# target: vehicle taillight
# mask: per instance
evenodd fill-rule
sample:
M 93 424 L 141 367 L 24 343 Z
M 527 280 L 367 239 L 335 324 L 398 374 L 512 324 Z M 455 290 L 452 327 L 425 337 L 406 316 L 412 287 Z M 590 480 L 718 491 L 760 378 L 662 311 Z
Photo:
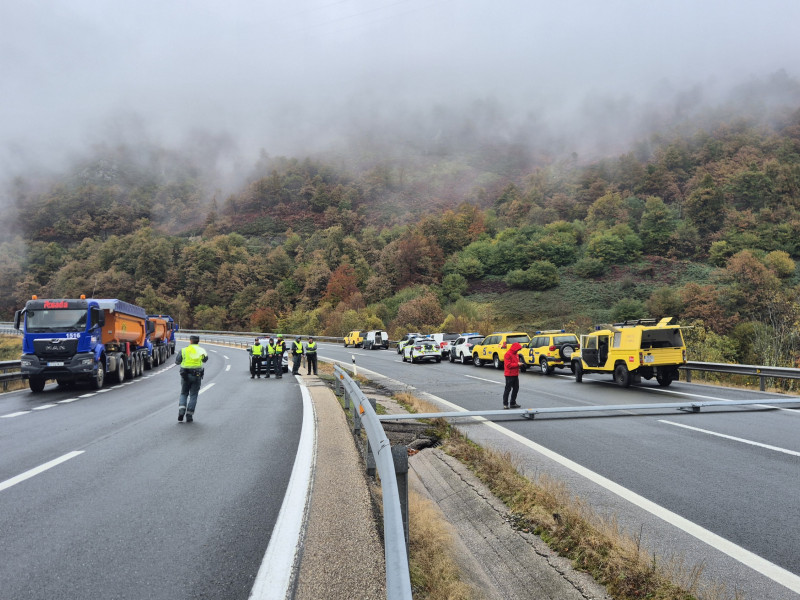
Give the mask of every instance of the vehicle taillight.
M 579 344 L 575 344 L 574 348 L 575 350 L 579 350 L 580 349 L 580 345 Z
M 555 351 L 556 349 L 556 347 L 552 345 L 549 347 L 549 351 Z

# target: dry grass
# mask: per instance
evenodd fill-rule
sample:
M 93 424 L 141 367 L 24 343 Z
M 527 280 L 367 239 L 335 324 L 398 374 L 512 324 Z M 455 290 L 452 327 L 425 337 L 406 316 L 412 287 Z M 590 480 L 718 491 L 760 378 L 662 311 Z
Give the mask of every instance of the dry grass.
M 22 337 L 13 335 L 0 335 L 0 361 L 19 360 L 22 353 Z
M 450 532 L 436 507 L 430 500 L 409 490 L 409 518 L 410 574 L 415 598 L 434 600 L 468 600 L 474 596 L 470 587 L 460 580 L 460 573 L 452 551 L 453 544 Z

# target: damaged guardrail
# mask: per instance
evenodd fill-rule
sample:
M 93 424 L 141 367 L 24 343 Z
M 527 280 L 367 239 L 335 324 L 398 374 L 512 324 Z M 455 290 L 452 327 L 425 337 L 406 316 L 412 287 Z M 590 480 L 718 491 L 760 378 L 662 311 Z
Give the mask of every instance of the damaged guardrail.
M 337 388 L 341 385 L 345 395 L 345 408 L 349 409 L 351 400 L 354 422 L 354 430 L 359 431 L 362 424 L 367 433 L 369 450 L 367 454 L 372 456 L 382 484 L 384 540 L 386 575 L 387 600 L 412 600 L 408 555 L 407 478 L 408 464 L 407 449 L 403 446 L 392 447 L 385 433 L 371 402 L 363 393 L 360 388 L 340 365 L 334 365 L 334 372 Z M 370 469 L 369 459 L 366 466 Z M 405 498 L 405 502 L 401 502 L 401 498 Z

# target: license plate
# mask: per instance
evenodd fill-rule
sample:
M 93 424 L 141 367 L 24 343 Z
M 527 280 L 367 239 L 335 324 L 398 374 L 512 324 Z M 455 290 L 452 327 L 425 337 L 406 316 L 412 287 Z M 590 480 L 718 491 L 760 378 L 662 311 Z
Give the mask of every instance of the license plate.
M 644 363 L 653 363 L 654 361 L 654 356 L 652 355 L 645 355 L 644 359 Z
M 62 361 L 56 361 L 52 362 L 48 362 L 47 365 L 47 366 L 56 367 L 64 366 L 65 363 Z

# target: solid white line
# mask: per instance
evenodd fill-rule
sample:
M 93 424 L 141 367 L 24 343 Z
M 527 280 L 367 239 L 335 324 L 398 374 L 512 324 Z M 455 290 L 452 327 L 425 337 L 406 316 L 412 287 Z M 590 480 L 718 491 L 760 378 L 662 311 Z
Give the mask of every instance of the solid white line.
M 19 483 L 43 472 L 83 453 L 85 451 L 74 451 L 60 457 L 32 469 L 5 481 L 0 482 L 0 491 L 7 489 Z
M 19 411 L 21 412 L 17 412 L 4 415 L 0 416 L 0 418 L 11 418 L 24 415 L 29 413 L 32 411 Z
M 800 456 L 800 452 L 790 450 L 765 444 L 749 440 L 715 432 L 675 422 L 664 420 L 659 420 L 659 422 L 672 425 L 683 428 L 739 442 L 771 450 L 795 456 Z
M 199 391 L 199 395 L 203 393 L 215 385 L 215 383 L 209 383 L 208 385 L 203 388 Z
M 487 421 L 480 416 L 474 419 L 485 421 L 485 425 L 522 444 L 563 466 L 683 531 L 774 581 L 795 592 L 800 594 L 800 577 L 712 532 L 585 467 L 493 422 Z M 468 412 L 464 408 L 431 394 L 425 395 L 457 411 Z
M 255 600 L 284 600 L 288 598 L 299 553 L 302 547 L 316 453 L 315 414 L 310 394 L 301 377 L 295 376 L 301 387 L 303 406 L 303 419 L 298 449 L 288 487 L 266 551 L 249 597 Z
M 496 384 L 503 385 L 504 385 L 504 383 L 479 377 L 468 375 L 463 375 L 466 377 L 483 381 Z

